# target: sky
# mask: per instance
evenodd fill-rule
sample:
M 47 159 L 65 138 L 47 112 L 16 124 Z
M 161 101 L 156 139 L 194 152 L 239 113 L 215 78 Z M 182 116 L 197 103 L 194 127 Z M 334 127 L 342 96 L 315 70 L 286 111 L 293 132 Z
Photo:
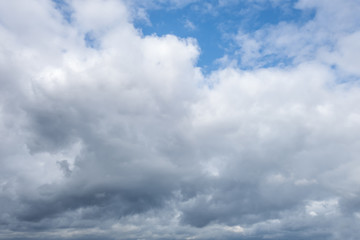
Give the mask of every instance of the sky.
M 99 240 L 169 239 L 230 240 L 234 239 L 255 240 L 269 239 L 280 240 L 357 240 L 360 233 L 360 0 L 52 0 L 13 0 L 0 3 L 0 239 L 13 240 Z

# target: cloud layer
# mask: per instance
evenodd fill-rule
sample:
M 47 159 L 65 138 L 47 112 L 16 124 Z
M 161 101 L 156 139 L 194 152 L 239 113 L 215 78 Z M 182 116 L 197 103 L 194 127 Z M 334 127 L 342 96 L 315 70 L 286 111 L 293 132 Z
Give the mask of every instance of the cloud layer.
M 270 239 L 355 239 L 359 236 L 360 200 L 360 162 L 360 106 L 359 69 L 360 29 L 358 15 L 360 4 L 356 1 L 298 1 L 295 5 L 300 12 L 309 9 L 315 12 L 315 17 L 305 23 L 282 22 L 251 32 L 238 31 L 233 37 L 237 52 L 228 59 L 239 59 L 238 63 L 223 61 L 223 66 L 205 76 L 196 62 L 202 50 L 195 39 L 178 37 L 173 35 L 145 36 L 132 23 L 136 6 L 118 1 L 58 2 L 40 1 L 0 1 L 0 137 L 0 239 Z M 169 4 L 176 9 L 193 1 L 153 1 L 155 5 Z M 230 2 L 221 1 L 224 6 Z

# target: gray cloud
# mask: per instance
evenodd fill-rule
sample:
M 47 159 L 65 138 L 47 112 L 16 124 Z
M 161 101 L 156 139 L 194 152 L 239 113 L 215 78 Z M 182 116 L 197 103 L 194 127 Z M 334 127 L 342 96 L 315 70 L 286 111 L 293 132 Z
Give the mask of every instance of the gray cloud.
M 322 30 L 332 37 L 333 49 L 321 49 L 323 38 L 317 38 L 311 47 L 318 50 L 311 55 L 302 47 L 323 24 L 328 13 L 337 8 L 343 9 L 334 19 L 342 19 L 344 12 L 352 12 L 349 6 L 358 6 L 355 1 L 345 5 L 328 5 L 320 0 L 314 5 L 307 1 L 299 1 L 298 8 L 315 8 L 317 16 L 307 24 L 313 27 L 297 26 L 303 37 L 276 45 L 255 36 L 250 40 L 281 55 L 280 46 L 300 58 L 292 67 L 261 68 L 244 71 L 230 65 L 204 76 L 195 64 L 200 52 L 195 39 L 182 39 L 175 36 L 142 36 L 129 21 L 131 13 L 120 1 L 93 2 L 85 4 L 69 1 L 68 8 L 72 10 L 71 20 L 66 22 L 54 3 L 42 1 L 27 3 L 15 1 L 8 5 L 0 4 L 1 73 L 0 104 L 0 239 L 274 239 L 357 239 L 359 232 L 359 152 L 360 96 L 357 82 L 347 80 L 360 78 L 355 64 L 359 57 L 351 52 L 358 47 L 358 25 L 346 16 L 346 22 Z M 291 35 L 295 26 L 282 24 L 261 30 L 269 37 Z M 84 37 L 90 31 L 94 32 L 99 45 L 96 49 L 87 46 Z

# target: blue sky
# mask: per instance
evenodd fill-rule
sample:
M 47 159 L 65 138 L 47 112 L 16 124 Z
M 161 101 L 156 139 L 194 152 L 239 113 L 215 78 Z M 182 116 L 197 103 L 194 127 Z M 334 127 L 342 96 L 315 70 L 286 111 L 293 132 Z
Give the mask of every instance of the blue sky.
M 225 54 L 236 58 L 240 56 L 233 56 L 236 49 L 233 37 L 240 30 L 246 33 L 251 33 L 266 26 L 279 24 L 281 22 L 288 22 L 301 25 L 314 18 L 314 9 L 301 10 L 296 8 L 296 1 L 286 1 L 283 3 L 275 3 L 267 1 L 259 3 L 244 1 L 230 1 L 226 2 L 212 1 L 199 1 L 185 5 L 180 8 L 175 8 L 168 4 L 164 4 L 160 6 L 147 10 L 147 22 L 143 19 L 135 19 L 135 26 L 140 29 L 144 35 L 149 35 L 153 34 L 160 35 L 173 34 L 182 38 L 190 37 L 195 38 L 198 42 L 201 52 L 199 59 L 198 64 L 206 73 L 219 67 L 215 60 L 222 58 Z M 288 59 L 276 59 L 269 65 L 275 65 L 279 62 Z
M 79 240 L 179 239 L 216 240 L 252 239 L 355 240 L 360 236 L 360 104 L 360 4 L 358 0 L 219 0 L 215 1 L 187 0 L 28 0 L 0 1 L 0 239 Z
M 211 1 L 197 1 L 191 2 L 178 6 L 171 2 L 163 2 L 150 4 L 145 2 L 140 1 L 132 3 L 136 11 L 144 11 L 144 15 L 134 17 L 133 21 L 135 27 L 139 29 L 145 36 L 154 34 L 160 36 L 171 34 L 184 38 L 192 38 L 196 39 L 201 50 L 198 61 L 198 66 L 202 68 L 203 72 L 207 73 L 219 67 L 218 60 L 226 55 L 235 60 L 241 56 L 234 54 L 237 48 L 234 37 L 240 30 L 244 33 L 253 33 L 260 29 L 283 22 L 295 24 L 300 26 L 313 19 L 315 15 L 315 9 L 299 9 L 296 5 L 297 1 L 293 0 L 287 0 L 280 3 L 267 1 L 254 2 L 242 1 L 221 1 L 213 0 Z M 65 20 L 71 23 L 72 19 L 72 11 L 67 2 L 62 0 L 54 0 L 56 6 L 63 16 Z M 291 58 L 281 57 L 270 57 L 270 61 L 266 63 L 266 66 L 275 66 L 279 64 L 291 64 Z M 91 32 L 85 34 L 84 39 L 90 47 L 96 47 L 96 40 Z M 240 68 L 247 68 L 250 66 L 243 66 L 239 65 Z

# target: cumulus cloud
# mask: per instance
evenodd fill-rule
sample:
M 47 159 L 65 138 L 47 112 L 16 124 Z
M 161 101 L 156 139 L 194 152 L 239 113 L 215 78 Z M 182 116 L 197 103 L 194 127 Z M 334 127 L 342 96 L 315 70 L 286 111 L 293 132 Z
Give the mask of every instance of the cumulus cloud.
M 201 51 L 196 39 L 173 36 L 145 36 L 132 25 L 132 12 L 127 3 L 116 1 L 67 2 L 68 16 L 52 1 L 24 1 L 0 2 L 0 137 L 0 239 L 266 239 L 356 239 L 359 234 L 359 173 L 360 99 L 358 56 L 355 51 L 359 48 L 358 3 L 354 1 L 300 1 L 295 6 L 301 10 L 312 8 L 316 17 L 301 25 L 286 22 L 260 29 L 254 33 L 239 32 L 235 37 L 242 63 L 253 68 L 246 70 L 233 64 L 227 65 L 204 76 L 196 63 Z M 286 66 L 279 64 L 264 68 L 265 55 L 293 59 L 293 63 Z M 179 7 L 181 1 L 169 1 Z M 326 22 L 330 13 L 334 22 Z M 89 35 L 96 44 L 89 44 Z

